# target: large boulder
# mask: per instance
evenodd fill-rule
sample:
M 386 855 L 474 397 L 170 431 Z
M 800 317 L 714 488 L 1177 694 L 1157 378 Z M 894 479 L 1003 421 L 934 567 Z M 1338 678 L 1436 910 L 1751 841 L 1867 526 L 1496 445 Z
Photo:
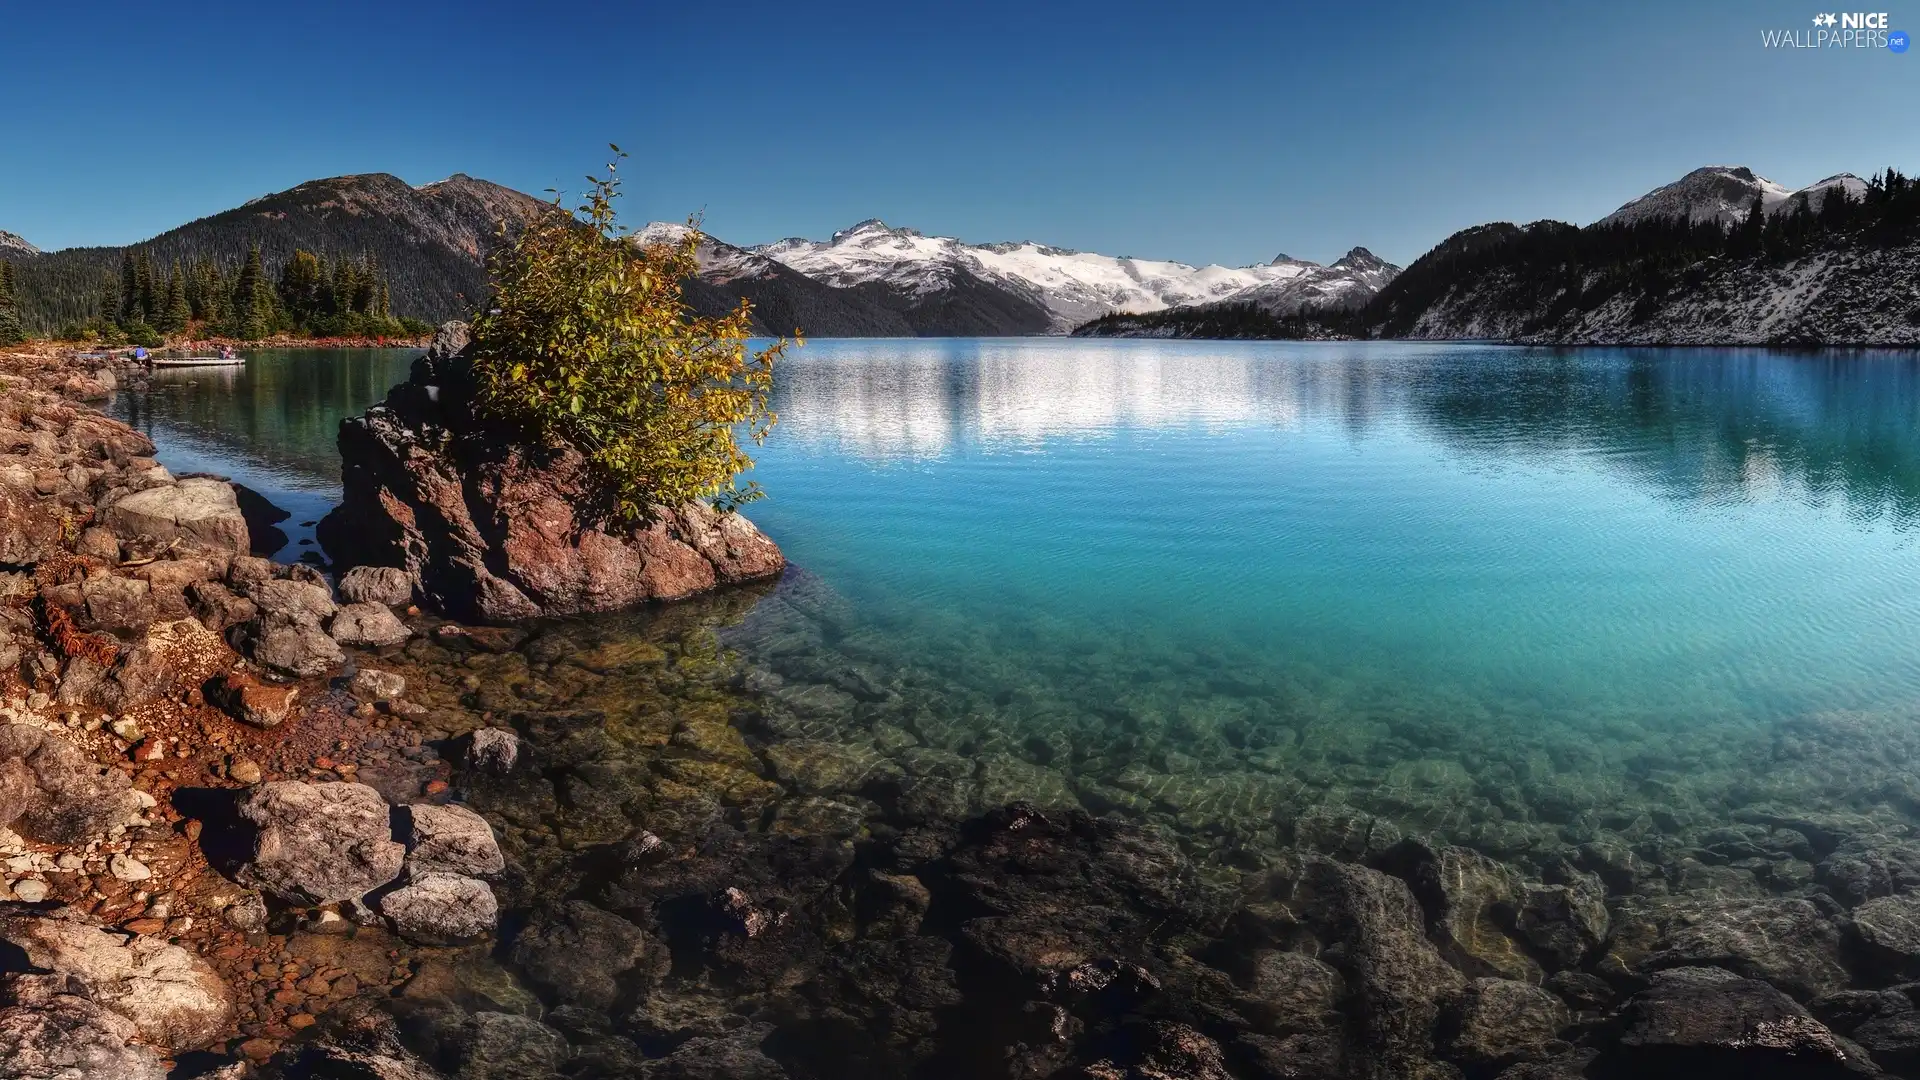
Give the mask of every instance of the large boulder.
M 248 527 L 230 483 L 210 478 L 196 477 L 179 480 L 176 484 L 152 487 L 124 496 L 106 509 L 104 524 L 120 537 L 148 536 L 161 541 L 180 539 L 193 541 L 214 549 L 243 554 L 250 548 Z
M 389 806 L 373 788 L 357 783 L 334 782 L 313 784 L 295 781 L 276 781 L 255 788 L 240 802 L 239 815 L 258 829 L 252 856 L 240 874 L 246 883 L 295 902 L 324 903 L 357 899 L 400 876 L 406 848 L 393 839 Z
M 594 508 L 606 505 L 605 493 L 583 454 L 568 445 L 530 443 L 517 432 L 490 424 L 472 410 L 474 388 L 463 325 L 447 324 L 405 382 L 363 415 L 342 420 L 343 503 L 321 522 L 320 540 L 338 564 L 401 569 L 415 592 L 440 609 L 459 618 L 498 621 L 629 607 L 646 601 L 680 599 L 721 585 L 772 576 L 785 567 L 778 548 L 743 517 L 696 504 L 653 507 L 648 521 L 636 527 L 608 527 Z
M 19 911 L 0 911 L 0 940 L 19 950 L 34 968 L 49 972 L 82 989 L 87 998 L 131 1020 L 143 1041 L 172 1053 L 205 1046 L 221 1035 L 233 1016 L 232 996 L 216 972 L 203 960 L 179 947 L 142 934 L 131 937 L 71 918 Z
M 0 826 L 11 827 L 27 838 L 53 844 L 81 844 L 127 821 L 138 805 L 126 774 L 97 766 L 80 751 L 55 735 L 28 725 L 0 725 Z

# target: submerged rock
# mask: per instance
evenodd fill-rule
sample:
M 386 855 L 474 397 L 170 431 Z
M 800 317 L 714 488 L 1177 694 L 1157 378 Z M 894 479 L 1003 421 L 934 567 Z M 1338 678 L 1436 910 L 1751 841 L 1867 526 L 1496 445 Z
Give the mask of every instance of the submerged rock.
M 1442 1018 L 1440 1047 L 1451 1058 L 1469 1066 L 1485 1068 L 1544 1057 L 1570 1019 L 1564 1004 L 1552 994 L 1535 986 L 1507 979 L 1476 979 Z
M 430 351 L 415 364 L 411 378 L 362 416 L 342 420 L 339 442 L 343 459 L 343 503 L 321 522 L 320 537 L 330 556 L 347 565 L 401 569 L 416 593 L 455 617 L 492 621 L 625 608 L 645 601 L 679 599 L 725 584 L 773 576 L 785 561 L 772 542 L 739 514 L 720 514 L 700 503 L 654 508 L 649 523 L 617 530 L 598 524 L 599 485 L 582 454 L 565 445 L 534 445 L 473 415 L 473 379 L 462 352 L 468 339 L 463 324 L 443 325 Z
M 520 740 L 514 732 L 499 728 L 480 728 L 472 733 L 466 755 L 467 765 L 471 768 L 498 775 L 504 775 L 512 771 L 520 756 Z
M 1649 988 L 1632 998 L 1624 1012 L 1618 1055 L 1633 1074 L 1658 1077 L 1707 1076 L 1839 1078 L 1878 1074 L 1878 1070 L 1859 1048 L 1848 1045 L 1796 1003 L 1767 984 L 1716 968 L 1676 968 L 1655 974 Z

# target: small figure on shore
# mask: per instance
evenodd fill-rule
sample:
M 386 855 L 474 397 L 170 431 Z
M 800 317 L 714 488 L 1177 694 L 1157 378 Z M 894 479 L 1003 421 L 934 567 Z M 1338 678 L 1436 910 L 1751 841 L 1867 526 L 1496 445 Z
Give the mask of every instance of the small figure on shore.
M 148 350 L 143 346 L 136 346 L 133 353 L 133 357 L 136 361 L 144 364 L 148 361 L 149 355 Z

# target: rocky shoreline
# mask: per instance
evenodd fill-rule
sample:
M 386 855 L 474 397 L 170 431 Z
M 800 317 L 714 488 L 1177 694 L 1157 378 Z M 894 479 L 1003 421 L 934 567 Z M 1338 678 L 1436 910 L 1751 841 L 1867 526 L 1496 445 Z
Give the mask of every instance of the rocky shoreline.
M 464 626 L 412 606 L 434 562 L 366 564 L 335 581 L 247 554 L 247 524 L 230 486 L 160 469 L 150 443 L 83 403 L 125 377 L 35 352 L 0 356 L 0 1076 L 77 1078 L 1162 1078 L 1920 1075 L 1920 838 L 1906 724 L 1826 716 L 1782 733 L 1760 757 L 1556 764 L 1539 749 L 1402 726 L 1373 745 L 1264 713 L 1257 724 L 1227 715 L 1273 695 L 1264 687 L 1226 687 L 1168 721 L 1152 706 L 1075 714 L 1013 684 L 1018 707 L 1056 718 L 1016 725 L 1004 700 L 946 672 L 901 669 L 802 571 L 627 615 Z M 382 446 L 439 446 L 392 398 Z M 450 456 L 406 457 L 401 474 L 425 477 Z M 1689 790 L 1673 770 L 1700 772 L 1706 789 Z

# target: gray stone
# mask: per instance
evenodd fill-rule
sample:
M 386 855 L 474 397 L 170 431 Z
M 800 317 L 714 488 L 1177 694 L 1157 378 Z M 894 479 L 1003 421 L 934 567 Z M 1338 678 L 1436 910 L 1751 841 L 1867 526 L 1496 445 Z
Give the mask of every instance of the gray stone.
M 258 616 L 257 606 L 250 600 L 234 593 L 225 585 L 218 582 L 206 581 L 189 585 L 186 592 L 190 611 L 206 626 L 217 633 L 229 627 L 247 622 Z
M 361 566 L 347 571 L 338 582 L 338 594 L 349 603 L 371 603 L 395 606 L 411 603 L 413 596 L 413 581 L 406 571 L 397 567 Z
M 404 677 L 396 673 L 364 667 L 359 667 L 349 683 L 349 691 L 356 697 L 364 701 L 382 701 L 396 699 L 404 694 L 407 685 Z
M 490 887 L 479 879 L 446 873 L 425 873 L 412 876 L 406 886 L 383 895 L 377 902 L 378 911 L 392 921 L 397 933 L 410 940 L 424 943 L 449 944 L 474 939 L 492 931 L 498 922 L 497 901 Z
M 316 625 L 270 625 L 259 629 L 252 637 L 251 656 L 256 662 L 295 677 L 303 678 L 321 675 L 345 663 L 345 656 L 337 642 Z
M 252 858 L 241 871 L 245 882 L 296 903 L 327 903 L 354 900 L 395 879 L 401 873 L 406 847 L 393 840 L 389 807 L 376 791 L 362 784 L 338 782 L 314 784 L 278 780 L 251 790 L 238 806 L 241 817 L 259 828 Z
M 273 579 L 251 586 L 247 594 L 270 625 L 288 625 L 317 626 L 335 614 L 337 607 L 326 588 L 313 583 L 288 579 Z
M 87 622 L 93 627 L 104 630 L 139 630 L 153 622 L 156 615 L 149 582 L 110 574 L 95 574 L 82 584 L 82 593 L 85 599 Z
M 229 925 L 246 933 L 258 933 L 266 930 L 269 912 L 260 893 L 249 891 L 227 906 L 221 914 Z
M 431 873 L 477 876 L 495 875 L 504 869 L 504 859 L 492 829 L 486 819 L 466 807 L 417 803 L 399 810 L 408 839 L 407 873 L 414 877 Z
M 231 484 L 208 478 L 186 478 L 174 484 L 149 488 L 123 497 L 107 508 L 103 523 L 119 537 L 128 538 L 144 535 L 160 540 L 187 539 L 216 549 L 242 554 L 250 550 L 249 532 Z
M 339 608 L 328 628 L 336 641 L 344 645 L 378 647 L 402 643 L 411 636 L 411 631 L 393 613 L 387 606 L 373 603 L 355 603 Z

